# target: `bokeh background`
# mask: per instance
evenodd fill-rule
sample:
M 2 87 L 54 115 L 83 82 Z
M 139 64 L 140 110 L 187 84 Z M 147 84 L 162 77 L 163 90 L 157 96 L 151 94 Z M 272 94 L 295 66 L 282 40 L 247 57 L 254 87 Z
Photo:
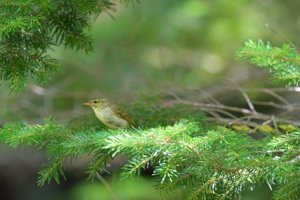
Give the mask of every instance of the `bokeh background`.
M 0 86 L 0 126 L 9 122 L 24 121 L 28 123 L 42 123 L 45 117 L 53 116 L 62 123 L 66 123 L 71 119 L 81 115 L 92 114 L 92 110 L 82 107 L 82 103 L 94 97 L 109 97 L 118 102 L 129 103 L 146 96 L 154 95 L 160 92 L 170 92 L 185 94 L 198 98 L 204 93 L 208 93 L 216 98 L 231 101 L 232 87 L 231 79 L 245 88 L 280 87 L 284 85 L 275 86 L 270 83 L 267 70 L 249 65 L 247 63 L 235 61 L 235 52 L 249 39 L 270 41 L 273 46 L 282 46 L 283 43 L 287 43 L 286 38 L 298 46 L 300 41 L 299 33 L 300 29 L 300 1 L 290 0 L 281 1 L 275 0 L 217 0 L 213 1 L 201 0 L 151 0 L 147 1 L 141 0 L 138 4 L 125 6 L 116 1 L 117 12 L 112 13 L 114 20 L 106 13 L 101 14 L 94 22 L 91 32 L 94 40 L 94 51 L 88 55 L 81 52 L 76 52 L 59 47 L 55 47 L 49 54 L 60 61 L 63 69 L 62 73 L 53 75 L 52 79 L 43 86 L 32 83 L 28 85 L 28 91 L 10 94 L 5 87 Z M 0 200 L 66 199 L 79 200 L 114 199 L 117 195 L 118 199 L 159 199 L 160 195 L 155 192 L 153 178 L 146 171 L 140 179 L 119 181 L 119 176 L 117 170 L 111 174 L 104 176 L 109 187 L 99 181 L 92 183 L 86 180 L 85 168 L 89 158 L 85 157 L 65 166 L 67 181 L 62 180 L 60 184 L 54 182 L 39 188 L 36 183 L 38 170 L 47 160 L 42 149 L 38 150 L 26 147 L 15 150 L 0 143 Z M 270 199 L 270 191 L 267 186 L 263 185 L 241 194 L 243 200 L 259 199 L 263 200 Z M 178 192 L 169 199 L 184 199 L 184 192 Z M 272 27 L 280 36 L 265 25 L 267 24 Z M 290 99 L 296 98 L 291 95 Z

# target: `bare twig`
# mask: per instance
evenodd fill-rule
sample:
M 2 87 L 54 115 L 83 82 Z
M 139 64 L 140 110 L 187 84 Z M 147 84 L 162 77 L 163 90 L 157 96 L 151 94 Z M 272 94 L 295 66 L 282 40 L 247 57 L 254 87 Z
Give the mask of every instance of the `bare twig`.
M 287 38 L 274 29 L 272 26 L 266 23 L 265 26 L 275 33 L 276 34 L 287 42 L 295 49 L 299 52 L 300 52 L 300 49 L 295 45 Z
M 111 194 L 112 195 L 112 199 L 114 200 L 118 200 L 117 196 L 115 195 L 109 183 L 97 172 L 96 171 L 96 176 L 105 186 Z
M 269 102 L 257 101 L 253 101 L 253 104 L 257 105 L 270 106 L 276 108 L 287 110 L 296 110 L 294 109 L 299 110 L 300 108 L 300 107 L 298 107 L 295 105 L 290 104 L 286 105 L 283 105 L 275 103 L 271 101 Z
M 247 125 L 254 128 L 254 130 L 258 129 L 260 125 L 269 125 L 273 126 L 278 131 L 278 122 L 282 123 L 291 124 L 296 126 L 300 126 L 300 121 L 297 119 L 289 119 L 287 116 L 283 117 L 283 114 L 287 114 L 291 112 L 300 111 L 300 106 L 297 104 L 292 104 L 278 94 L 274 91 L 269 89 L 258 89 L 254 90 L 246 89 L 241 88 L 239 85 L 235 84 L 244 97 L 247 104 L 250 108 L 242 108 L 231 106 L 224 105 L 217 101 L 211 101 L 208 103 L 204 103 L 187 100 L 183 99 L 176 94 L 172 92 L 164 92 L 174 98 L 176 104 L 181 104 L 190 105 L 202 111 L 207 113 L 213 117 L 207 120 L 220 122 L 225 123 L 229 125 L 240 124 Z M 278 101 L 282 103 L 282 104 L 271 101 L 267 102 L 261 101 L 252 101 L 245 91 L 257 91 L 269 94 L 273 98 Z M 253 104 L 257 105 L 270 106 L 270 107 L 279 108 L 277 111 L 283 110 L 283 112 L 279 112 L 277 115 L 273 114 L 266 114 L 256 111 Z M 290 90 L 282 89 L 283 90 L 278 89 L 275 91 L 285 92 Z M 240 117 L 240 115 L 244 115 Z
M 254 106 L 253 105 L 249 97 L 246 93 L 245 90 L 244 90 L 235 82 L 229 79 L 231 82 L 235 84 L 240 92 L 241 92 L 245 99 L 250 109 L 253 113 L 257 113 Z
M 266 93 L 272 96 L 276 99 L 287 105 L 291 104 L 285 99 L 281 96 L 276 93 L 274 93 L 276 92 L 269 89 L 263 88 L 259 89 L 244 89 L 247 91 L 257 91 Z
M 183 103 L 197 107 L 201 108 L 220 109 L 226 110 L 229 111 L 237 112 L 242 114 L 247 115 L 248 118 L 256 119 L 264 121 L 274 118 L 275 121 L 284 122 L 282 123 L 292 124 L 298 126 L 300 126 L 300 122 L 298 121 L 290 120 L 286 118 L 277 117 L 270 115 L 265 114 L 257 112 L 252 112 L 252 111 L 248 109 L 235 107 L 223 105 L 206 104 L 194 102 L 190 102 L 182 101 L 182 103 Z M 231 118 L 230 121 L 232 121 Z M 228 121 L 227 119 L 226 121 Z

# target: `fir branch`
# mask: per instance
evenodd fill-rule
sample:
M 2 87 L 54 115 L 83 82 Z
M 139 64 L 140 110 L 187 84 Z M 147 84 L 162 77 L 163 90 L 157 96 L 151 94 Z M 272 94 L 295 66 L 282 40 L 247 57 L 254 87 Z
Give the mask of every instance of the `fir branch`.
M 124 177 L 133 177 L 140 174 L 141 170 L 150 167 L 154 168 L 153 174 L 157 179 L 157 189 L 165 194 L 182 189 L 187 190 L 190 199 L 208 199 L 216 198 L 220 199 L 233 198 L 238 198 L 241 191 L 252 188 L 258 183 L 268 182 L 270 186 L 276 185 L 276 198 L 280 199 L 284 197 L 297 197 L 299 190 L 290 187 L 298 188 L 299 184 L 295 180 L 299 178 L 298 165 L 299 161 L 289 162 L 299 156 L 299 131 L 276 137 L 271 137 L 256 141 L 246 135 L 229 130 L 217 129 L 208 131 L 198 122 L 184 119 L 171 126 L 142 129 L 127 130 L 97 131 L 90 129 L 84 131 L 61 125 L 51 117 L 46 119 L 44 125 L 28 125 L 24 123 L 7 124 L 0 131 L 0 140 L 14 147 L 28 145 L 33 145 L 39 147 L 45 146 L 49 163 L 45 164 L 39 174 L 38 184 L 42 185 L 52 179 L 58 182 L 60 177 L 66 178 L 63 171 L 63 164 L 67 158 L 76 158 L 85 154 L 94 155 L 94 159 L 89 165 L 87 171 L 91 180 L 100 173 L 104 173 L 109 160 L 120 154 L 125 155 L 129 159 L 122 172 Z
M 0 69 L 1 79 L 10 91 L 16 91 L 27 88 L 27 84 L 32 77 L 36 77 L 37 83 L 42 84 L 51 77 L 53 73 L 61 72 L 61 68 L 59 62 L 47 54 L 50 49 L 54 46 L 64 45 L 64 47 L 87 53 L 93 51 L 92 39 L 88 32 L 91 28 L 93 16 L 97 17 L 103 12 L 109 13 L 112 17 L 111 11 L 116 11 L 116 4 L 110 0 L 91 0 L 87 1 L 75 0 L 59 0 L 53 1 L 31 0 L 14 1 L 10 0 L 0 1 L 1 14 L 0 15 L 0 65 L 2 66 Z M 131 1 L 120 1 L 126 3 Z
M 281 48 L 276 47 L 272 47 L 270 43 L 265 44 L 262 40 L 255 41 L 250 40 L 245 43 L 245 46 L 240 49 L 236 54 L 236 60 L 246 60 L 253 64 L 257 65 L 261 67 L 267 67 L 272 74 L 273 72 L 273 82 L 286 82 L 287 86 L 291 86 L 292 84 L 297 85 L 300 80 L 300 70 L 299 66 L 300 62 L 300 56 L 297 50 L 288 44 L 284 44 Z
M 89 165 L 87 169 L 88 179 L 89 180 L 93 181 L 95 177 L 98 177 L 98 174 L 108 173 L 108 171 L 106 169 L 107 166 L 109 161 L 112 157 L 108 152 L 101 152 L 96 155 L 94 159 Z
M 58 183 L 60 183 L 60 176 L 61 176 L 66 180 L 62 167 L 63 163 L 68 157 L 68 155 L 63 157 L 57 158 L 53 160 L 49 163 L 43 165 L 43 169 L 38 172 L 39 176 L 37 183 L 39 186 L 43 186 L 45 183 L 46 182 L 50 183 L 51 179 L 53 179 Z
M 1 141 L 2 141 L 11 146 L 15 148 L 19 146 L 24 146 L 37 145 L 41 147 L 49 143 L 48 139 L 49 140 L 51 139 L 52 133 L 55 133 L 55 137 L 60 137 L 60 136 L 64 137 L 68 137 L 63 130 L 65 130 L 63 126 L 58 124 L 58 123 L 54 118 L 50 116 L 44 120 L 44 125 L 35 124 L 31 125 L 27 125 L 26 123 L 22 123 L 8 124 L 4 126 L 1 130 L 0 142 Z M 58 129 L 60 132 L 57 134 Z

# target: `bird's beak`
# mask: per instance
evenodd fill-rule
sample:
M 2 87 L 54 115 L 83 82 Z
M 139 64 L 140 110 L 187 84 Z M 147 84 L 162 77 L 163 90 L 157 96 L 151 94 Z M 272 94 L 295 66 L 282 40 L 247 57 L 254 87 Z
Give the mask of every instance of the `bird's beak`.
M 89 102 L 86 103 L 84 103 L 81 105 L 89 106 L 93 105 Z

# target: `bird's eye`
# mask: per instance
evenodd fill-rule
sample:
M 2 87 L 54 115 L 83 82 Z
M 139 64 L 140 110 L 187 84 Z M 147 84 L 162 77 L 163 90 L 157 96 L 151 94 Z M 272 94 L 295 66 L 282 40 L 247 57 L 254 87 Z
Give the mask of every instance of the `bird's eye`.
M 92 103 L 95 104 L 99 102 L 97 100 L 93 100 Z

